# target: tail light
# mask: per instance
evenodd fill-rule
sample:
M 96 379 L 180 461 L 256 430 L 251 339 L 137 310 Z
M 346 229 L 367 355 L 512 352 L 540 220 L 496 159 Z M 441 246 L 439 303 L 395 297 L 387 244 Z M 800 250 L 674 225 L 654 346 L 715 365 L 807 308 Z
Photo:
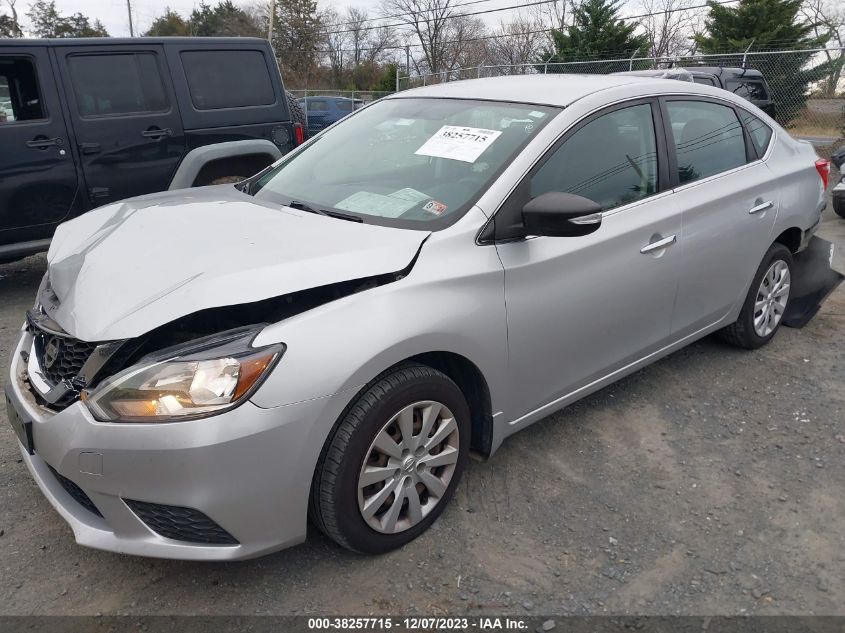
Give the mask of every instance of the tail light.
M 300 123 L 294 123 L 294 131 L 295 141 L 297 146 L 302 144 L 305 140 L 305 131 L 303 127 Z
M 827 190 L 829 180 L 830 172 L 830 161 L 826 159 L 819 159 L 815 161 L 815 166 L 818 173 L 822 181 L 824 190 Z

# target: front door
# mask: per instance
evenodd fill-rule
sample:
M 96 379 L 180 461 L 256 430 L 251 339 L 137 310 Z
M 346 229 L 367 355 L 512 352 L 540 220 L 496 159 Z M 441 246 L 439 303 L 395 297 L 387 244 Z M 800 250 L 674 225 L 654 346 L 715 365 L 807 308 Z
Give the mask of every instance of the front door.
M 153 45 L 133 45 L 110 48 L 105 53 L 101 47 L 72 46 L 56 48 L 64 72 L 66 96 L 75 112 L 74 123 L 78 147 L 91 206 L 97 206 L 137 195 L 166 190 L 185 149 L 185 141 L 180 116 L 166 68 L 162 47 Z
M 77 173 L 46 47 L 15 47 L 0 55 L 0 172 L 0 244 L 45 239 L 50 237 L 56 225 L 67 217 L 76 203 Z
M 530 197 L 550 191 L 563 191 L 587 197 L 601 204 L 605 214 L 600 229 L 585 237 L 538 237 L 496 245 L 504 267 L 510 362 L 512 418 L 516 419 L 542 406 L 562 400 L 566 396 L 668 344 L 673 306 L 676 296 L 683 241 L 681 215 L 668 188 L 663 154 L 658 154 L 661 125 L 654 103 L 646 101 L 598 113 L 567 135 L 559 145 L 531 175 Z

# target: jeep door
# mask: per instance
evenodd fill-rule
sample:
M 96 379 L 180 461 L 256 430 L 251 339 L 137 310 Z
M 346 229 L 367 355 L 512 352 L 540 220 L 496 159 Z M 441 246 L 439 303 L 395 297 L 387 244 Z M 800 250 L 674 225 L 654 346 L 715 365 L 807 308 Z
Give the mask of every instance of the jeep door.
M 598 202 L 604 210 L 601 227 L 589 235 L 578 237 L 535 237 L 496 244 L 505 270 L 505 291 L 514 425 L 542 406 L 564 404 L 567 397 L 668 344 L 682 258 L 682 216 L 669 190 L 661 120 L 655 100 L 641 100 L 611 107 L 589 117 L 566 135 L 530 173 L 530 199 L 552 190 L 580 195 Z
M 185 150 L 185 142 L 181 120 L 161 46 L 152 45 L 100 46 L 60 46 L 56 48 L 65 81 L 66 98 L 70 104 L 90 205 L 95 206 L 147 193 L 166 190 Z
M 76 204 L 77 174 L 60 100 L 46 47 L 14 46 L 4 47 L 0 55 L 0 177 L 0 244 L 48 239 L 57 224 L 68 217 Z

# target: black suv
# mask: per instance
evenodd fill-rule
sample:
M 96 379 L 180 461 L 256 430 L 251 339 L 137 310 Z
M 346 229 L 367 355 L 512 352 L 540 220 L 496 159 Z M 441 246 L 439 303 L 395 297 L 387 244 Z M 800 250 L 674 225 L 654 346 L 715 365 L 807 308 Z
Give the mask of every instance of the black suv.
M 767 82 L 759 70 L 734 67 L 720 67 L 692 66 L 694 67 L 682 67 L 692 75 L 693 82 L 697 83 L 719 87 L 729 91 L 749 101 L 771 116 L 775 117 L 775 105 Z
M 46 249 L 57 224 L 92 208 L 126 198 L 162 190 L 205 185 L 248 177 L 276 160 L 304 139 L 305 129 L 291 120 L 294 109 L 290 104 L 269 42 L 255 38 L 146 38 L 124 39 L 101 38 L 54 40 L 0 40 L 0 262 Z

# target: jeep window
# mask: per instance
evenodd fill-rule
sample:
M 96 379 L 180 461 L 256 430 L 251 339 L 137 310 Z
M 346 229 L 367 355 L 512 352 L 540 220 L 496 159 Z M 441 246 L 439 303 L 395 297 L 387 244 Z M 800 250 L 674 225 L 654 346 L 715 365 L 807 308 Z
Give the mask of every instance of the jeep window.
M 248 190 L 258 198 L 283 206 L 295 201 L 318 211 L 341 212 L 370 223 L 429 230 L 447 226 L 464 214 L 513 158 L 560 109 L 520 104 L 451 99 L 397 98 L 382 100 L 343 119 L 254 182 Z
M 693 75 L 693 80 L 695 83 L 712 86 L 716 86 L 716 82 L 713 78 L 701 75 Z
M 0 124 L 44 119 L 46 116 L 40 96 L 35 67 L 32 61 L 26 58 L 2 56 L 0 60 Z
M 756 81 L 744 79 L 728 79 L 726 82 L 726 89 L 743 98 L 753 101 L 765 101 L 770 98 L 762 81 Z
M 81 54 L 71 55 L 68 60 L 73 88 L 80 117 L 95 117 L 168 111 L 169 104 L 155 53 Z
M 181 57 L 193 106 L 199 110 L 211 110 L 243 107 L 273 105 L 276 99 L 269 69 L 262 51 L 256 50 L 193 50 L 181 52 Z
M 315 112 L 326 112 L 330 109 L 328 104 L 325 100 L 319 99 L 310 99 L 306 99 L 306 104 L 308 111 Z
M 773 132 L 771 128 L 757 117 L 743 110 L 740 110 L 743 121 L 747 130 L 751 136 L 752 142 L 759 158 L 766 153 Z

